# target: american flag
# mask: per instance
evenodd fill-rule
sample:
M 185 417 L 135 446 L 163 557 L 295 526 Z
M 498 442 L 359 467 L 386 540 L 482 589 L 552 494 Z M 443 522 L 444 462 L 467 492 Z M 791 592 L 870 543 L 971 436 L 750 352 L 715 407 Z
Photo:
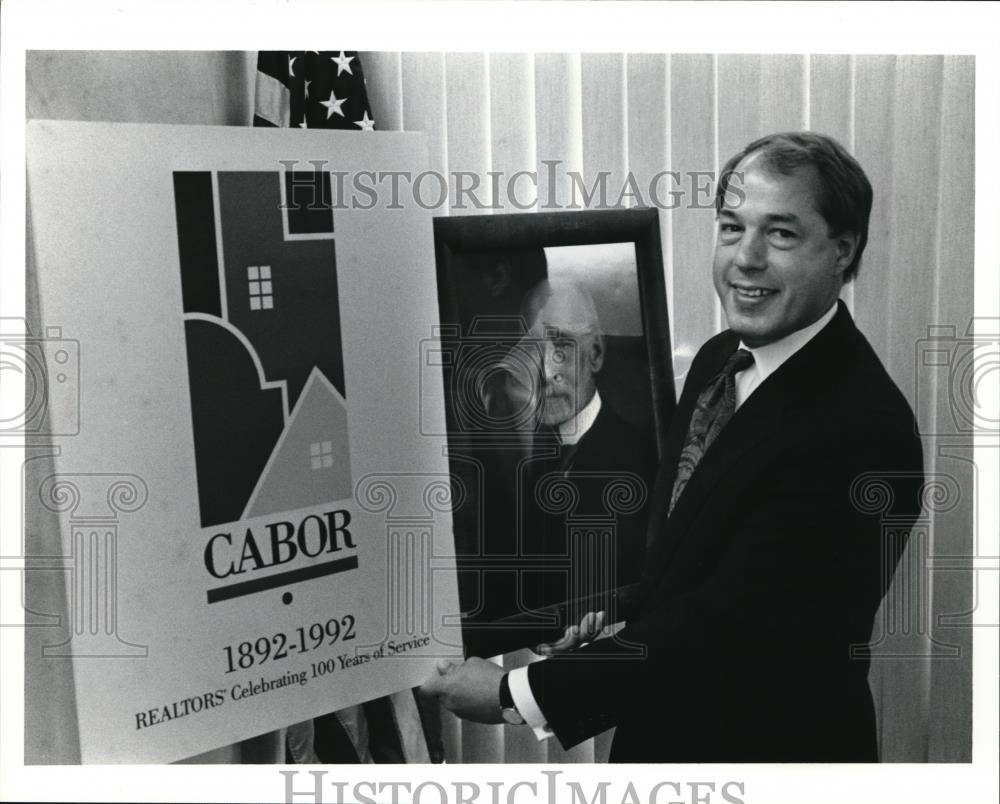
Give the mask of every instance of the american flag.
M 360 57 L 356 51 L 258 51 L 253 126 L 313 128 L 329 128 L 374 131 L 375 122 L 372 118 Z

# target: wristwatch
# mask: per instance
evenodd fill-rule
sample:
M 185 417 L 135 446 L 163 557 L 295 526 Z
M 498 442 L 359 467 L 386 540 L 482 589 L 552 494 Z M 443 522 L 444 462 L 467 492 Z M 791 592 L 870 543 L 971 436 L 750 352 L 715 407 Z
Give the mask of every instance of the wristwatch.
M 517 708 L 510 691 L 508 674 L 506 672 L 501 679 L 499 689 L 499 698 L 501 710 L 501 716 L 504 722 L 511 725 L 520 725 L 525 723 L 525 720 Z

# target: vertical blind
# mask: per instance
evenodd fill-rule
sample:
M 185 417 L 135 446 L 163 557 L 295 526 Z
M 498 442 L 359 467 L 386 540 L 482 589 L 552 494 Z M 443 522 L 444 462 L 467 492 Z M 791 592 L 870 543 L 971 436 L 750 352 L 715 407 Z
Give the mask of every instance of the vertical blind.
M 835 136 L 858 157 L 876 189 L 870 239 L 858 280 L 843 293 L 859 324 L 915 410 L 924 440 L 926 468 L 934 483 L 926 520 L 919 523 L 875 626 L 870 679 L 878 710 L 882 758 L 887 761 L 970 761 L 971 747 L 973 495 L 977 481 L 968 434 L 971 364 L 960 364 L 955 351 L 972 322 L 974 217 L 974 58 L 942 56 L 388 53 L 362 53 L 377 128 L 423 132 L 428 136 L 430 168 L 443 174 L 536 171 L 539 198 L 570 198 L 572 170 L 579 172 L 588 188 L 603 170 L 616 190 L 630 173 L 642 189 L 660 170 L 678 171 L 680 184 L 662 186 L 661 201 L 673 188 L 684 193 L 677 207 L 659 212 L 677 390 L 696 350 L 724 325 L 710 279 L 714 221 L 702 187 L 725 159 L 753 138 L 778 130 L 808 128 Z M 252 111 L 255 52 L 33 52 L 27 58 L 27 117 L 108 121 L 248 125 Z M 449 762 L 590 762 L 607 757 L 608 734 L 565 752 L 553 742 L 538 743 L 527 730 L 471 725 L 446 717 L 446 740 Z M 486 211 L 456 208 L 457 187 L 452 177 L 447 215 Z M 530 660 L 527 652 L 496 660 L 512 666 Z M 214 760 L 231 762 L 237 754 L 221 748 Z M 546 162 L 560 162 L 551 178 Z

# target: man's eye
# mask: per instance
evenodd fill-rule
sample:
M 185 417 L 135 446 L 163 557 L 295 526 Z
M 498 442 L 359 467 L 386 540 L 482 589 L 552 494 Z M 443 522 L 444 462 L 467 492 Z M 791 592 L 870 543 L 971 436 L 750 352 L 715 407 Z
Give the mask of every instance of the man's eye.
M 771 231 L 778 239 L 787 240 L 793 239 L 797 237 L 796 233 L 790 230 L 782 228 L 776 228 Z
M 744 227 L 734 223 L 722 223 L 719 227 L 719 231 L 718 238 L 720 243 L 725 244 L 734 244 L 738 242 Z

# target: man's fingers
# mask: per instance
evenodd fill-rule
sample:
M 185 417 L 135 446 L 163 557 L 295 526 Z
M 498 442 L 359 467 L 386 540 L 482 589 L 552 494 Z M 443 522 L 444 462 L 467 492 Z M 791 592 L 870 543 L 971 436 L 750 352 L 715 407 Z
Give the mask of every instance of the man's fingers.
M 541 655 L 552 655 L 569 652 L 579 646 L 583 640 L 580 626 L 576 625 L 571 625 L 566 628 L 563 636 L 555 642 L 541 645 L 537 651 Z
M 426 695 L 435 696 L 439 696 L 446 688 L 449 682 L 448 675 L 458 666 L 463 663 L 459 660 L 444 658 L 439 658 L 436 663 L 436 672 L 426 679 L 420 688 L 421 692 Z
M 563 637 L 553 644 L 552 647 L 555 650 L 564 650 L 573 647 L 577 640 L 579 633 L 579 628 L 576 626 L 568 626 L 565 631 Z
M 543 643 L 535 648 L 535 652 L 540 655 L 546 656 L 567 650 L 574 646 L 575 634 L 578 630 L 577 626 L 567 626 L 563 636 L 555 642 L 551 643 Z
M 583 616 L 579 624 L 568 626 L 560 639 L 552 643 L 544 643 L 539 645 L 534 649 L 537 654 L 544 656 L 549 656 L 570 651 L 582 646 L 595 639 L 600 635 L 604 627 L 606 616 L 604 611 L 590 612 Z
M 462 664 L 460 660 L 445 658 L 439 658 L 436 663 L 436 667 L 439 675 L 447 675 L 455 667 Z
M 435 672 L 424 681 L 420 688 L 420 692 L 424 695 L 432 697 L 440 696 L 443 691 L 446 680 L 439 672 Z
M 589 642 L 596 638 L 601 632 L 603 628 L 605 619 L 605 612 L 589 612 L 582 618 L 579 626 L 580 638 L 580 642 Z

